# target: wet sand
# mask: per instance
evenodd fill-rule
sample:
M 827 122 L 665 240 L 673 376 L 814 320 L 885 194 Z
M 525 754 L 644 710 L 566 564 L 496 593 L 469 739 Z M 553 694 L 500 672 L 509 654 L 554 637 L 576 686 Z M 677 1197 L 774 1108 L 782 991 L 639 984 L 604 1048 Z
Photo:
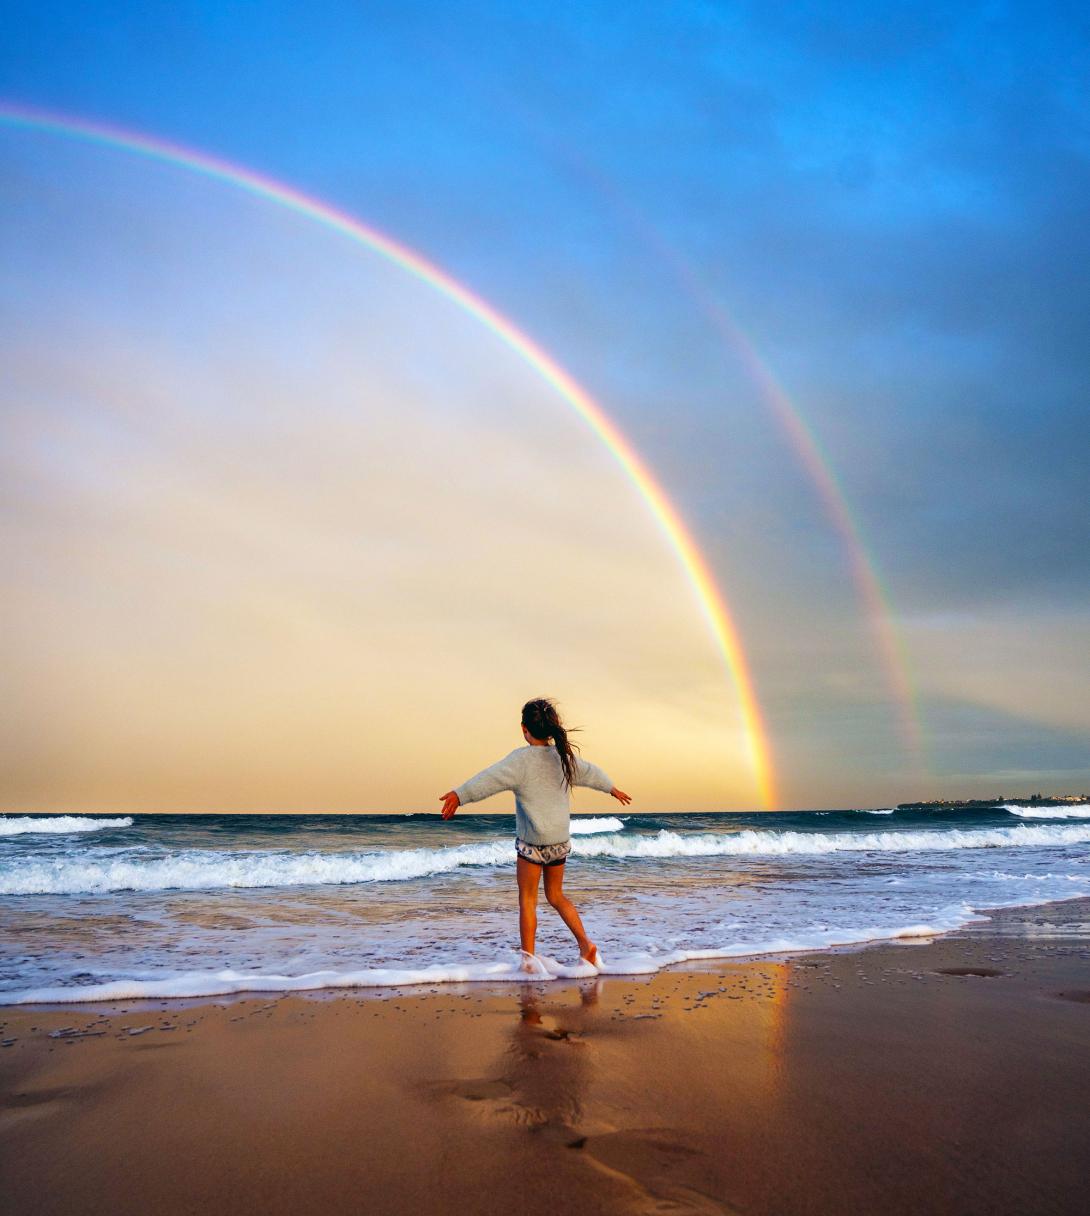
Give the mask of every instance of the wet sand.
M 8 1214 L 338 1213 L 741 1213 L 770 1214 L 1082 1213 L 1090 1179 L 1090 901 L 1074 900 L 1041 908 L 998 911 L 990 922 L 935 941 L 669 971 L 647 979 L 621 977 L 511 989 L 470 985 L 388 992 L 0 1009 L 0 1187 Z

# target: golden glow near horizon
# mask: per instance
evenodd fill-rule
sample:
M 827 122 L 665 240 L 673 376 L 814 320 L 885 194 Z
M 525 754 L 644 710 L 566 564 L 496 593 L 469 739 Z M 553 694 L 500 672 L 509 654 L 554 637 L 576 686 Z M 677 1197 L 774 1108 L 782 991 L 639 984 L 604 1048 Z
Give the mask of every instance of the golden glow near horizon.
M 516 716 L 525 698 L 557 695 L 588 755 L 635 795 L 632 811 L 752 808 L 771 795 L 769 767 L 743 677 L 737 698 L 725 680 L 718 645 L 738 647 L 724 608 L 708 630 L 700 615 L 718 603 L 711 577 L 672 509 L 629 450 L 625 462 L 557 398 L 581 391 L 534 375 L 526 353 L 403 272 L 281 208 L 174 169 L 112 160 L 78 191 L 62 155 L 28 165 L 20 187 L 39 228 L 34 254 L 17 268 L 33 298 L 4 351 L 11 372 L 4 405 L 4 660 L 19 718 L 5 733 L 0 811 L 387 811 L 435 809 L 438 794 L 522 742 Z M 575 809 L 611 810 L 609 799 L 580 790 Z M 101 150 L 76 148 L 83 166 Z

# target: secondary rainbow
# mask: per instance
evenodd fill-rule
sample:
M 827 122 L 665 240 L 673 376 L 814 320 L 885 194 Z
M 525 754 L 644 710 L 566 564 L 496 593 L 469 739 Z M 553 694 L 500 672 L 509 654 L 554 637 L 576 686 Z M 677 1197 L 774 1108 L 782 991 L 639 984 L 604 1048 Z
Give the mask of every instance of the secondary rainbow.
M 549 145 L 623 217 L 674 275 L 716 333 L 738 357 L 814 485 L 829 518 L 840 537 L 894 706 L 906 755 L 917 780 L 928 774 L 919 701 L 910 672 L 907 653 L 895 625 L 895 615 L 875 559 L 863 540 L 863 530 L 851 511 L 845 491 L 813 431 L 747 333 L 736 323 L 696 269 L 608 177 L 567 146 Z
M 910 674 L 906 652 L 894 624 L 894 614 L 875 559 L 864 542 L 861 528 L 851 510 L 845 493 L 815 435 L 747 334 L 738 326 L 711 292 L 700 283 L 693 268 L 679 258 L 675 269 L 719 336 L 735 351 L 811 479 L 829 517 L 842 540 L 856 590 L 896 709 L 903 743 L 915 776 L 920 777 L 926 769 L 918 701 Z
M 687 526 L 636 451 L 601 407 L 552 357 L 493 307 L 420 254 L 332 206 L 280 182 L 214 156 L 155 137 L 78 117 L 5 102 L 0 103 L 0 121 L 8 126 L 52 133 L 108 146 L 179 166 L 234 186 L 281 205 L 344 234 L 428 284 L 488 327 L 497 337 L 520 356 L 572 406 L 602 440 L 639 491 L 683 566 L 701 609 L 729 671 L 738 698 L 755 786 L 762 806 L 771 809 L 777 800 L 769 743 L 753 683 L 731 612 Z

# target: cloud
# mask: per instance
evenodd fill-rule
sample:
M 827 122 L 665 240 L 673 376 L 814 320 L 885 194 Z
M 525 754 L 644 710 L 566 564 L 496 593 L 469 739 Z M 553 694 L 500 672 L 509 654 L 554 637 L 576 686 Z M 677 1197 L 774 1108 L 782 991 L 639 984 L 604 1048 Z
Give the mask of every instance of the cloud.
M 936 742 L 934 750 L 935 774 L 950 797 L 956 796 L 954 782 L 961 782 L 964 788 L 1014 796 L 1038 792 L 1052 792 L 1049 782 L 1086 782 L 1090 733 L 1042 727 L 1039 721 L 964 701 L 935 702 L 929 703 L 928 714 Z

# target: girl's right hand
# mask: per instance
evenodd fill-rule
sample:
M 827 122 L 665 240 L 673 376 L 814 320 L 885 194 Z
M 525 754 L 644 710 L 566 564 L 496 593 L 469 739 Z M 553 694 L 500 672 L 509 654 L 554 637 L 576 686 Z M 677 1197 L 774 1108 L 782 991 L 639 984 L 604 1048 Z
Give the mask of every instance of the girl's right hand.
M 441 813 L 443 819 L 451 819 L 460 805 L 460 800 L 457 794 L 453 791 L 449 791 L 445 794 L 440 796 L 443 800 L 443 805 Z
M 626 805 L 632 801 L 631 796 L 615 787 L 613 787 L 610 792 L 611 796 Z

